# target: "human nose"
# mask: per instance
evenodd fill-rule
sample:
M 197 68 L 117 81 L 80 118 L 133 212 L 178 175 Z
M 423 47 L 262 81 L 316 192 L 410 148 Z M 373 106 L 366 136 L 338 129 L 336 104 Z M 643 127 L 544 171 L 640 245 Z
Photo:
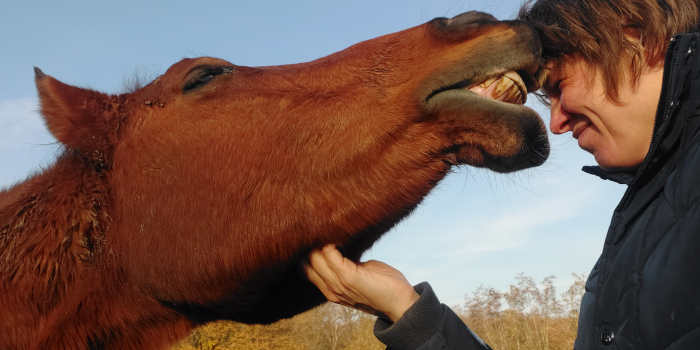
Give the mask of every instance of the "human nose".
M 573 128 L 571 124 L 572 119 L 568 112 L 563 110 L 561 100 L 558 98 L 550 98 L 551 105 L 550 112 L 550 123 L 549 123 L 551 132 L 555 134 L 562 134 L 572 130 Z

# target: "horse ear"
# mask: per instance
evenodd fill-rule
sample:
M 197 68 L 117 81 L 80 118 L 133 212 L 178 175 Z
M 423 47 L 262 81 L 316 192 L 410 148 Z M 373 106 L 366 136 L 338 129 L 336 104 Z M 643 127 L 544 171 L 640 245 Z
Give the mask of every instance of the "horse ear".
M 39 96 L 42 114 L 49 130 L 56 139 L 68 147 L 86 154 L 97 151 L 105 151 L 107 131 L 106 109 L 110 108 L 110 99 L 107 95 L 91 90 L 75 87 L 61 82 L 50 76 L 43 73 L 40 69 L 35 67 L 35 80 Z

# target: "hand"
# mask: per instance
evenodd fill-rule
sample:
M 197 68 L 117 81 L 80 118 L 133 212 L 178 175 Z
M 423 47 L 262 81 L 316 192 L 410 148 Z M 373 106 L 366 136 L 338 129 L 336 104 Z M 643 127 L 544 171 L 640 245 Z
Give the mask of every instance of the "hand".
M 358 264 L 342 256 L 334 245 L 327 245 L 321 249 L 314 250 L 309 256 L 308 262 L 304 264 L 304 269 L 310 281 L 316 285 L 329 301 L 348 306 L 376 315 L 382 313 L 395 322 L 418 300 L 419 296 L 401 272 L 382 262 L 373 260 Z

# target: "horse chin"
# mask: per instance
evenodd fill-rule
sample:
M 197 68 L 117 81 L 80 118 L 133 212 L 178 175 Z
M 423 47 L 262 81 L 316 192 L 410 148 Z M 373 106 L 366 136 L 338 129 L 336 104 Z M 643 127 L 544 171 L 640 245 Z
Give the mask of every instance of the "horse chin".
M 483 167 L 502 173 L 515 171 L 539 165 L 545 161 L 549 153 L 549 145 L 544 124 L 538 114 L 527 106 L 487 98 L 463 89 L 452 89 L 437 94 L 426 102 L 426 111 L 442 125 L 449 129 L 447 133 L 451 143 L 443 154 L 452 155 L 447 159 L 455 164 L 465 164 L 478 167 Z

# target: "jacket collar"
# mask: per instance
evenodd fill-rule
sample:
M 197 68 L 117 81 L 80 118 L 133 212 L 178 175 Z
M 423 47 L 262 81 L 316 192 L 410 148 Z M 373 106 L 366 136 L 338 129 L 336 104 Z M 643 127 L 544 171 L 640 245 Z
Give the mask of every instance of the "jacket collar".
M 690 89 L 691 81 L 700 69 L 699 64 L 700 56 L 696 52 L 696 44 L 700 39 L 700 33 L 695 32 L 676 35 L 671 40 L 666 54 L 663 81 L 660 99 L 655 119 L 654 132 L 648 154 L 640 165 L 634 169 L 618 170 L 607 170 L 597 166 L 583 166 L 582 171 L 598 176 L 605 180 L 609 180 L 629 185 L 645 177 L 653 176 L 666 161 L 670 158 L 677 148 L 686 121 L 679 115 L 688 113 L 677 113 L 681 109 L 681 103 L 687 100 L 698 100 L 700 93 L 699 88 Z M 693 110 L 697 106 L 690 106 Z M 693 95 L 691 99 L 687 95 Z
M 628 170 L 623 170 L 617 171 L 604 169 L 599 166 L 583 166 L 582 171 L 599 177 L 604 180 L 610 180 L 616 182 L 620 184 L 630 184 L 635 176 L 635 172 Z

